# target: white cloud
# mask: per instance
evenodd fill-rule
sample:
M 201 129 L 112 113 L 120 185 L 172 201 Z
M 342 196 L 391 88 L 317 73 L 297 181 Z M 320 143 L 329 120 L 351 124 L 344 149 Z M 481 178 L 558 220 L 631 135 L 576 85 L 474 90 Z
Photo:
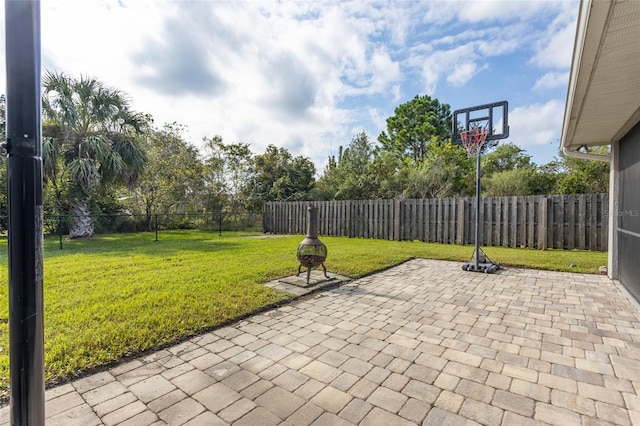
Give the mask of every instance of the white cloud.
M 462 86 L 468 81 L 479 71 L 479 67 L 475 62 L 467 61 L 468 62 L 463 62 L 457 65 L 447 77 L 445 80 L 455 86 Z M 485 65 L 482 69 L 486 68 Z
M 449 50 L 442 50 L 433 52 L 427 55 L 423 58 L 424 62 L 422 66 L 422 76 L 426 93 L 434 93 L 436 89 L 438 82 L 442 77 L 446 76 L 446 81 L 455 86 L 463 86 L 479 72 L 486 68 L 485 64 L 478 64 L 483 60 L 476 52 L 474 43 L 468 43 Z
M 378 128 L 380 132 L 384 130 L 386 130 L 386 121 L 387 117 L 380 112 L 378 108 L 369 108 L 367 109 L 372 121 L 377 128 Z M 376 136 L 378 135 L 373 135 Z
M 509 114 L 510 140 L 521 147 L 531 147 L 549 144 L 555 142 L 560 136 L 564 113 L 564 102 L 556 99 L 554 99 L 542 104 L 533 104 L 515 108 Z
M 546 12 L 551 8 L 557 7 L 557 2 L 549 2 L 525 0 L 511 0 L 507 1 L 462 1 L 456 2 L 458 5 L 458 16 L 461 21 L 476 24 L 490 23 L 510 20 L 529 19 Z
M 76 76 L 87 74 L 129 94 L 135 110 L 153 115 L 158 125 L 171 121 L 188 125 L 190 141 L 198 145 L 203 136 L 221 135 L 226 142 L 251 142 L 253 152 L 262 152 L 268 143 L 290 149 L 293 155 L 306 155 L 320 165 L 334 147 L 350 143 L 353 129 L 367 129 L 373 141 L 386 126 L 385 117 L 402 101 L 419 94 L 434 94 L 436 88 L 459 89 L 488 69 L 498 83 L 509 70 L 496 64 L 495 60 L 528 57 L 536 50 L 535 61 L 548 64 L 561 63 L 552 51 L 567 38 L 574 20 L 576 2 L 499 1 L 391 2 L 387 0 L 252 2 L 137 0 L 58 0 L 42 3 L 42 60 L 44 67 Z M 561 87 L 562 74 L 557 72 L 541 77 L 535 87 L 551 97 L 551 90 Z M 475 96 L 492 96 L 493 87 L 478 85 L 473 90 Z
M 540 90 L 553 89 L 559 87 L 566 86 L 568 82 L 569 76 L 569 71 L 565 72 L 549 72 L 545 74 L 537 80 L 533 87 L 533 90 Z
M 547 28 L 545 36 L 541 38 L 536 48 L 535 54 L 531 60 L 532 63 L 541 68 L 569 68 L 571 64 L 575 35 L 577 15 L 577 4 L 575 8 L 566 7 L 551 23 Z

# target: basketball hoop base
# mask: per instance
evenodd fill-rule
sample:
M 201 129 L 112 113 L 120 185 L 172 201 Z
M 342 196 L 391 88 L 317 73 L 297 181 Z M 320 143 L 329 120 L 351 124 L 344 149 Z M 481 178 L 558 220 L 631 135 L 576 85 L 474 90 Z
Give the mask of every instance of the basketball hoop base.
M 500 264 L 492 262 L 488 262 L 478 263 L 477 269 L 475 262 L 471 261 L 462 265 L 462 269 L 469 272 L 493 273 L 500 269 Z
M 497 271 L 500 267 L 499 263 L 491 261 L 479 247 L 477 250 L 478 254 L 478 261 L 476 265 L 476 254 L 474 249 L 474 255 L 470 261 L 462 265 L 462 269 L 465 271 L 474 272 L 493 273 Z

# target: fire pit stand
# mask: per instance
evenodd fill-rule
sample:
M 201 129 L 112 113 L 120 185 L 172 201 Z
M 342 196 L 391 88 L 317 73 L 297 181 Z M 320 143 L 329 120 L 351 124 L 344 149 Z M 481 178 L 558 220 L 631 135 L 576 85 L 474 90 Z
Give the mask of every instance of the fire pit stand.
M 308 207 L 308 222 L 307 235 L 299 245 L 297 252 L 297 258 L 300 263 L 297 276 L 299 276 L 303 267 L 307 267 L 307 286 L 310 281 L 311 270 L 315 267 L 322 266 L 325 278 L 329 278 L 324 262 L 327 256 L 327 248 L 318 238 L 318 207 Z

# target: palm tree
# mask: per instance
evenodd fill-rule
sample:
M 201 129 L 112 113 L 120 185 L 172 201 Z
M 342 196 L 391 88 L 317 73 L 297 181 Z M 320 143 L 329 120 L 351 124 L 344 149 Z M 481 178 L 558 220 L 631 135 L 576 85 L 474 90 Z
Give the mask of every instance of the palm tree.
M 93 235 L 94 227 L 91 218 L 90 204 L 100 183 L 132 184 L 142 170 L 147 157 L 139 144 L 142 128 L 148 117 L 132 112 L 123 92 L 107 87 L 95 78 L 82 76 L 78 80 L 61 73 L 46 72 L 43 81 L 43 109 L 45 121 L 43 128 L 43 158 L 45 178 L 57 182 L 62 189 L 58 194 L 67 193 L 71 217 L 70 238 L 89 237 Z

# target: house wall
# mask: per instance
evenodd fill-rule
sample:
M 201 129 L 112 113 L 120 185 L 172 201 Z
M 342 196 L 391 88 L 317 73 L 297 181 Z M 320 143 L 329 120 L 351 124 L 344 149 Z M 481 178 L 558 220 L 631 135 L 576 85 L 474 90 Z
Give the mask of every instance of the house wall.
M 640 301 L 640 174 L 640 122 L 624 137 L 619 141 L 618 171 L 618 201 L 617 211 L 611 213 L 617 214 L 617 243 L 618 277 L 620 281 L 636 299 Z

